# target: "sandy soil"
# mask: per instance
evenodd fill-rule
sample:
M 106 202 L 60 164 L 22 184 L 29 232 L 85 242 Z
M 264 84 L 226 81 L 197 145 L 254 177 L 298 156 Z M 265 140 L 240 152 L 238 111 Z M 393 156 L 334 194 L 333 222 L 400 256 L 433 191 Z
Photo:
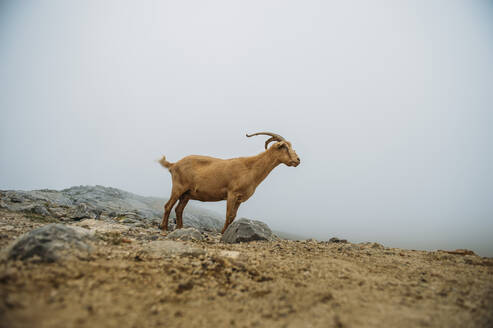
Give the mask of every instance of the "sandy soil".
M 470 255 L 456 255 L 441 251 L 431 252 L 386 248 L 376 243 L 358 244 L 343 244 L 307 241 L 256 242 L 233 245 L 218 243 L 218 236 L 211 236 L 204 242 L 186 242 L 207 252 L 203 255 L 157 258 L 144 251 L 151 240 L 159 238 L 157 229 L 135 229 L 118 235 L 111 235 L 99 241 L 90 261 L 70 261 L 52 264 L 43 264 L 0 261 L 0 327 L 297 327 L 493 327 L 493 259 Z M 3 250 L 16 236 L 46 223 L 41 219 L 0 211 L 0 246 Z

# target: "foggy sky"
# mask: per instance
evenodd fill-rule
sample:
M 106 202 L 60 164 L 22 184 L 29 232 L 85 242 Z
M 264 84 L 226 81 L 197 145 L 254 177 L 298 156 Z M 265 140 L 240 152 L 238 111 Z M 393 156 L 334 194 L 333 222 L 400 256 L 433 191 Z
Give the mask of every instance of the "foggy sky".
M 387 246 L 421 249 L 470 248 L 483 255 L 493 256 L 493 131 L 493 5 L 487 1 L 43 1 L 3 2 L 0 7 L 0 189 L 65 188 L 74 185 L 106 185 L 149 196 L 169 197 L 171 185 L 170 174 L 155 162 L 163 153 L 172 162 L 192 153 L 225 158 L 254 155 L 262 151 L 265 137 L 246 138 L 244 134 L 267 130 L 278 133 L 291 141 L 302 162 L 297 168 L 278 166 L 238 211 L 238 216 L 260 219 L 275 229 L 321 239 L 337 236 L 354 241 L 377 241 Z M 202 204 L 224 214 L 225 202 Z

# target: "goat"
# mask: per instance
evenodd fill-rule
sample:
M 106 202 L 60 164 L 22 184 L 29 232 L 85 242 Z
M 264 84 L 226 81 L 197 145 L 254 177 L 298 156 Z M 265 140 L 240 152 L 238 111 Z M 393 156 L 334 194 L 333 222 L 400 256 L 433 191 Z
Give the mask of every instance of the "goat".
M 170 198 L 164 207 L 164 213 L 161 225 L 163 235 L 168 230 L 168 219 L 171 211 L 176 202 L 180 201 L 175 209 L 176 215 L 176 229 L 183 228 L 182 213 L 189 199 L 207 202 L 227 200 L 226 220 L 221 233 L 224 233 L 227 228 L 234 220 L 239 206 L 253 195 L 257 187 L 275 167 L 282 163 L 288 166 L 299 166 L 300 159 L 292 147 L 291 143 L 279 135 L 268 132 L 259 132 L 245 136 L 267 135 L 271 137 L 265 142 L 265 151 L 255 156 L 226 159 L 220 159 L 206 156 L 194 155 L 187 156 L 175 163 L 169 163 L 164 155 L 159 161 L 162 166 L 168 169 L 172 177 L 172 189 Z M 268 144 L 273 141 L 277 142 L 268 149 Z

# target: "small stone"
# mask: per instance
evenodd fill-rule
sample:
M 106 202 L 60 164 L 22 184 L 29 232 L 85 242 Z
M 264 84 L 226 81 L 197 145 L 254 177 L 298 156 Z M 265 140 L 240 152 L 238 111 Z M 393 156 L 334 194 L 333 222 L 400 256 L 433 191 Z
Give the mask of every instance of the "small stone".
M 229 258 L 237 260 L 235 259 L 238 259 L 240 257 L 241 253 L 237 251 L 231 251 L 223 250 L 219 252 L 219 254 L 220 256 Z
M 376 249 L 384 249 L 384 246 L 378 243 L 375 242 L 371 244 L 371 248 Z
M 92 249 L 91 245 L 87 242 L 91 237 L 90 231 L 79 227 L 75 228 L 60 224 L 49 224 L 31 231 L 17 239 L 10 247 L 7 254 L 8 260 L 28 260 L 32 259 L 39 262 L 55 262 L 70 257 L 75 257 L 80 259 L 84 259 L 88 258 Z
M 10 201 L 14 203 L 20 203 L 24 201 L 24 198 L 22 196 L 18 195 L 11 195 L 10 197 Z
M 190 290 L 194 287 L 194 283 L 191 281 L 187 281 L 187 282 L 179 284 L 176 290 L 176 293 L 179 294 L 184 293 L 182 292 Z
M 345 239 L 341 239 L 337 237 L 333 237 L 331 238 L 330 238 L 328 242 L 331 243 L 347 243 L 349 242 Z
M 135 223 L 131 225 L 134 227 L 141 228 L 145 228 L 147 227 L 145 223 L 141 222 L 135 222 Z
M 196 229 L 191 227 L 189 228 L 184 228 L 175 230 L 167 235 L 167 239 L 173 240 L 192 241 L 190 240 L 200 241 L 204 240 L 204 238 L 200 232 Z
M 136 221 L 132 219 L 128 218 L 123 218 L 120 222 L 120 223 L 127 224 L 132 224 L 136 223 Z
M 49 216 L 50 214 L 48 210 L 43 206 L 39 205 L 34 205 L 31 209 L 30 211 L 33 213 L 44 216 Z
M 71 219 L 76 220 L 80 220 L 86 218 L 91 219 L 95 219 L 96 215 L 89 209 L 88 205 L 84 203 L 80 203 L 73 209 L 69 215 Z

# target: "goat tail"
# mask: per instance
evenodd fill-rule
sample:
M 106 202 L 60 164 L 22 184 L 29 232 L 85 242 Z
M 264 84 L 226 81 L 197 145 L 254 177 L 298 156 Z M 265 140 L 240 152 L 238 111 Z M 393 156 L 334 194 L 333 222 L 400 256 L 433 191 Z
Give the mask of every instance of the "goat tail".
M 169 169 L 175 164 L 167 161 L 165 156 L 164 156 L 159 160 L 157 161 L 164 167 Z

